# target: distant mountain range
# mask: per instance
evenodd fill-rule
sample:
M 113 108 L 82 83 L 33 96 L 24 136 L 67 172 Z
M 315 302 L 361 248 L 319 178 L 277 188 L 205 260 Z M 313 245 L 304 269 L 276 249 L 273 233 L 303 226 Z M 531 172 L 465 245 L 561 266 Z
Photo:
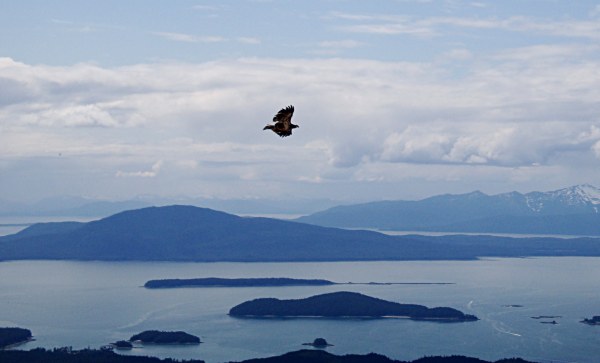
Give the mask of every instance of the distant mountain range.
M 594 238 L 563 239 L 543 238 L 513 238 L 486 236 L 447 236 L 439 237 L 417 236 L 392 236 L 370 231 L 341 229 L 267 218 L 251 217 L 242 217 L 209 209 L 190 206 L 166 206 L 145 208 L 122 212 L 109 217 L 87 223 L 69 222 L 42 223 L 33 225 L 16 234 L 0 237 L 0 260 L 34 259 L 175 261 L 320 261 L 470 259 L 484 256 L 512 257 L 517 256 L 600 256 L 600 239 Z
M 534 192 L 523 194 L 516 192 L 488 195 L 478 191 L 458 195 L 444 194 L 416 201 L 380 201 L 342 206 L 339 202 L 326 199 L 315 200 L 305 199 L 275 200 L 256 199 L 166 198 L 155 196 L 141 196 L 134 199 L 121 201 L 110 201 L 76 197 L 55 197 L 28 204 L 0 201 L 0 217 L 53 217 L 86 219 L 106 217 L 124 211 L 154 206 L 164 206 L 182 204 L 214 209 L 240 215 L 259 215 L 290 218 L 304 214 L 295 221 L 316 225 L 341 228 L 435 232 L 472 233 L 554 234 L 588 236 L 600 236 L 600 189 L 590 185 L 580 185 L 549 192 Z
M 0 217 L 19 217 L 23 216 L 32 217 L 106 217 L 123 211 L 153 206 L 164 206 L 178 204 L 191 205 L 225 211 L 230 213 L 260 215 L 302 215 L 341 204 L 339 202 L 327 199 L 290 199 L 286 200 L 256 199 L 232 199 L 177 197 L 141 196 L 129 200 L 113 201 L 71 196 L 59 196 L 45 199 L 32 203 L 19 203 L 0 200 Z
M 533 192 L 525 194 L 515 192 L 493 195 L 488 195 L 478 191 L 459 195 L 440 195 L 417 201 L 383 201 L 335 207 L 299 218 L 296 221 L 319 225 L 346 228 L 362 228 L 386 230 L 488 233 L 555 234 L 600 236 L 600 189 L 590 185 L 580 185 L 549 192 Z

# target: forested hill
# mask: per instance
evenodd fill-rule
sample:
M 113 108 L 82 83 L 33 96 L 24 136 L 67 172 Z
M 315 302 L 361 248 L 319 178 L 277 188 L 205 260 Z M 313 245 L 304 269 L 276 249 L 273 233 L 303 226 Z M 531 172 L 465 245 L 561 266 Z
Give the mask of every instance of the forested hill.
M 100 220 L 76 225 L 72 223 L 53 223 L 50 229 L 36 224 L 15 235 L 0 237 L 0 259 L 67 259 L 90 260 L 162 260 L 185 261 L 247 261 L 326 260 L 355 259 L 363 254 L 369 259 L 378 259 L 384 256 L 380 251 L 394 249 L 399 251 L 395 256 L 417 257 L 419 253 L 412 251 L 412 247 L 419 248 L 418 243 L 407 240 L 400 247 L 397 238 L 367 231 L 351 231 L 333 228 L 329 228 L 267 218 L 246 218 L 208 209 L 189 206 L 170 206 L 166 207 L 153 207 L 123 212 Z M 364 246 L 376 246 L 377 253 L 363 252 Z
M 518 239 L 484 236 L 454 236 L 438 237 L 416 236 L 390 236 L 370 231 L 348 230 L 274 219 L 241 217 L 209 209 L 187 206 L 167 206 L 146 208 L 119 213 L 103 219 L 86 223 L 54 223 L 50 225 L 36 224 L 14 235 L 0 237 L 0 260 L 31 259 L 181 261 L 311 261 L 472 259 L 482 256 L 600 256 L 600 240 L 587 238 L 566 240 L 545 238 L 531 239 Z
M 384 300 L 353 292 L 336 292 L 313 296 L 304 299 L 282 300 L 271 298 L 262 298 L 244 302 L 230 309 L 229 315 L 240 317 L 324 317 L 333 318 L 366 317 L 378 318 L 389 317 L 401 317 L 414 319 L 446 321 L 477 321 L 477 317 L 470 315 L 449 307 L 441 307 L 429 308 L 425 306 L 413 304 L 402 304 Z

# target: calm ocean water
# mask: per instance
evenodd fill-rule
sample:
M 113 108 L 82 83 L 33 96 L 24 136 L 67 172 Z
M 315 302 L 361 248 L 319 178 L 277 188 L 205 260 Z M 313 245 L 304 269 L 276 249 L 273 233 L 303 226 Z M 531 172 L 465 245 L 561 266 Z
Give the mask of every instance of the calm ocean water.
M 473 261 L 293 263 L 181 263 L 22 261 L 0 263 L 0 326 L 17 326 L 31 329 L 37 339 L 18 348 L 71 346 L 75 348 L 98 347 L 148 329 L 182 330 L 201 337 L 203 343 L 198 346 L 155 346 L 136 348 L 127 354 L 180 358 L 200 358 L 212 363 L 268 356 L 304 348 L 301 344 L 322 336 L 335 345 L 326 349 L 337 354 L 377 352 L 397 359 L 414 359 L 427 355 L 469 355 L 491 360 L 515 356 L 543 361 L 597 362 L 600 355 L 600 328 L 579 323 L 582 318 L 600 314 L 600 258 L 537 258 L 533 259 L 496 259 Z M 299 298 L 337 290 L 355 291 L 388 300 L 432 306 L 450 306 L 480 317 L 478 322 L 448 324 L 405 320 L 358 319 L 354 320 L 304 319 L 255 320 L 231 318 L 227 314 L 229 308 L 246 300 L 260 297 Z M 147 279 L 209 277 L 275 277 L 324 278 L 339 282 L 450 282 L 450 285 L 343 285 L 322 287 L 240 288 L 192 288 L 149 290 L 141 287 Z M 531 316 L 556 315 L 557 325 L 542 324 Z

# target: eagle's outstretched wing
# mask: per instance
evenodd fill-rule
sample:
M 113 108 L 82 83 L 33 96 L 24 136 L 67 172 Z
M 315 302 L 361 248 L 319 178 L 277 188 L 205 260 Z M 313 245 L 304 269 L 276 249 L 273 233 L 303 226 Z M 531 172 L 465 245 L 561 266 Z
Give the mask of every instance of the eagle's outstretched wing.
M 290 129 L 291 125 L 291 121 L 294 111 L 294 107 L 291 105 L 284 108 L 283 108 L 273 117 L 273 121 L 279 123 L 281 122 L 284 129 Z

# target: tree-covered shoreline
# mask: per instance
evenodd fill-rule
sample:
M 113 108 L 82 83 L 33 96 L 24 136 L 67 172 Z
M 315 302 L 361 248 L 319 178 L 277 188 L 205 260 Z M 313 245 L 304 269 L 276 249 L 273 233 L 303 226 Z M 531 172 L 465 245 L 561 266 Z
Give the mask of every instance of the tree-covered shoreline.
M 13 345 L 25 342 L 32 339 L 32 333 L 30 330 L 16 327 L 4 327 L 0 329 L 0 349 Z
M 154 357 L 123 355 L 118 354 L 109 349 L 92 349 L 74 350 L 68 347 L 50 349 L 38 348 L 27 351 L 19 350 L 0 350 L 0 361 L 14 363 L 175 363 L 179 362 L 192 363 L 204 363 L 204 360 L 177 360 L 169 358 L 163 359 Z M 300 350 L 273 357 L 250 359 L 237 363 L 535 363 L 518 358 L 503 359 L 493 362 L 465 356 L 430 356 L 411 361 L 394 360 L 385 356 L 373 353 L 362 355 L 335 355 L 319 350 Z
M 271 298 L 262 298 L 244 302 L 230 309 L 229 314 L 235 317 L 263 318 L 268 317 L 315 317 L 338 318 L 361 318 L 365 317 L 378 318 L 394 317 L 399 318 L 408 318 L 418 320 L 432 320 L 452 322 L 475 321 L 479 318 L 449 307 L 439 307 L 429 308 L 425 306 L 414 304 L 402 304 L 376 298 L 353 292 L 342 291 L 312 296 L 304 299 L 282 300 Z
M 144 285 L 145 288 L 166 288 L 189 287 L 260 287 L 283 286 L 327 286 L 337 284 L 331 281 L 320 279 L 304 279 L 282 278 L 223 278 L 209 277 L 207 278 L 179 279 L 160 279 L 147 281 Z

